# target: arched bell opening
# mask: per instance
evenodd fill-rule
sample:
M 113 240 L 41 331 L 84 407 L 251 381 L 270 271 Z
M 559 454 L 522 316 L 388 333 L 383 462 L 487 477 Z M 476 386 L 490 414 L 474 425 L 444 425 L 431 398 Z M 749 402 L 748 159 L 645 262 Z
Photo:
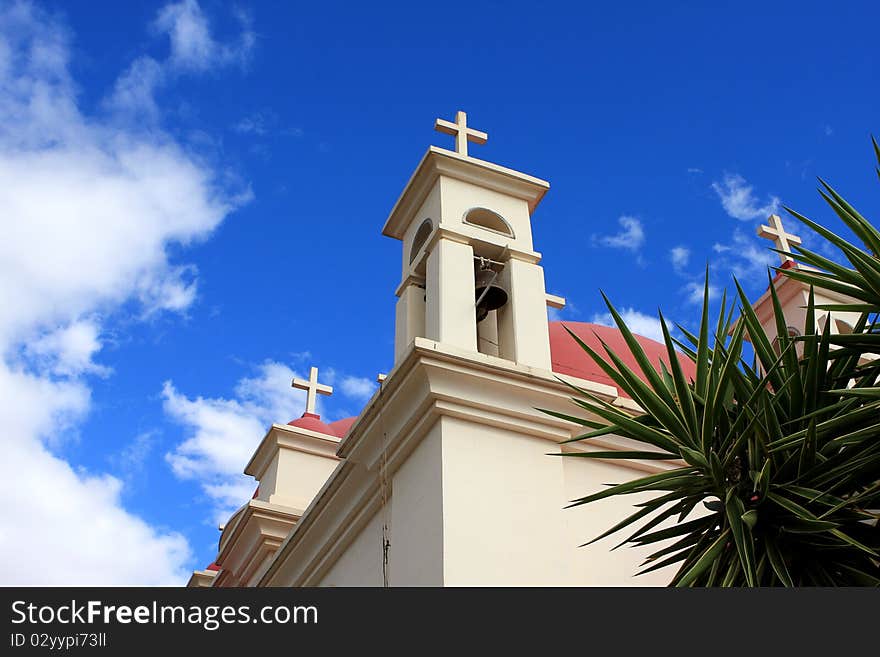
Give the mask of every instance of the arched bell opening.
M 501 275 L 503 271 L 504 265 L 481 257 L 476 257 L 474 277 L 475 319 L 477 323 L 478 351 L 486 355 L 499 356 L 501 351 L 499 342 L 498 311 L 508 304 L 510 296 L 506 283 Z

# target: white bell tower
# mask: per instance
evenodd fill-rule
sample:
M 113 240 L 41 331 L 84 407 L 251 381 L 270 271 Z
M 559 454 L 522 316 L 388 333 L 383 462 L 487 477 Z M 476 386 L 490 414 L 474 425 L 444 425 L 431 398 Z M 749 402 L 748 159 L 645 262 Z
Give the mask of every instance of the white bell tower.
M 417 336 L 470 352 L 477 352 L 545 370 L 551 369 L 546 292 L 540 254 L 532 249 L 531 215 L 550 186 L 546 181 L 468 156 L 467 142 L 485 143 L 489 135 L 468 127 L 466 113 L 458 111 L 455 123 L 437 119 L 436 130 L 456 135 L 456 152 L 431 146 L 407 184 L 384 226 L 383 234 L 403 241 L 402 278 L 397 294 L 395 363 L 400 362 Z M 485 310 L 488 295 L 483 295 L 483 311 L 478 319 L 475 283 L 479 279 L 507 292 L 506 303 L 495 309 Z

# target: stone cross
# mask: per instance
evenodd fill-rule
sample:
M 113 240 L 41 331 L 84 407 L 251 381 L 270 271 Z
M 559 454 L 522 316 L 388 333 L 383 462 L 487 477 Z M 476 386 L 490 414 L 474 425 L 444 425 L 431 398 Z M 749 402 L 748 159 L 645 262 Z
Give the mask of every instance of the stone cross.
M 769 225 L 761 225 L 758 230 L 758 236 L 771 240 L 775 243 L 777 249 L 781 251 L 792 252 L 792 245 L 796 245 L 801 244 L 801 238 L 785 231 L 781 218 L 775 214 L 771 214 L 768 219 Z M 779 255 L 784 265 L 788 261 L 794 262 L 792 257 L 780 253 Z
M 435 130 L 447 134 L 452 135 L 456 137 L 456 152 L 463 156 L 468 157 L 468 141 L 480 144 L 485 144 L 488 138 L 487 133 L 467 127 L 467 114 L 463 111 L 457 111 L 456 116 L 455 123 L 437 118 L 435 124 Z
M 305 380 L 294 378 L 291 387 L 307 391 L 307 399 L 305 412 L 311 414 L 316 414 L 316 400 L 318 394 L 330 396 L 333 392 L 333 387 L 324 385 L 318 383 L 318 368 L 311 367 L 309 380 Z

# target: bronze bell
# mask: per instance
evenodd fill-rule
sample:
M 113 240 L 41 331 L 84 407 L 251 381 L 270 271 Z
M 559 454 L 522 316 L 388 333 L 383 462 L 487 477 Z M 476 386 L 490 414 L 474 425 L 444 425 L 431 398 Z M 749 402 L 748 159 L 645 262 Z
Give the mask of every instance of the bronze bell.
M 509 296 L 507 291 L 501 284 L 497 272 L 487 268 L 480 268 L 475 275 L 475 287 L 476 315 L 477 323 L 485 319 L 489 312 L 503 307 L 508 301 Z

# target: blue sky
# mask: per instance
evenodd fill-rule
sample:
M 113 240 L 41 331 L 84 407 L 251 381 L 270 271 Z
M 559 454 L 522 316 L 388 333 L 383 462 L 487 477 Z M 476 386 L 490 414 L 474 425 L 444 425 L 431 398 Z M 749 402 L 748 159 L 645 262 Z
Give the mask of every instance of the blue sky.
M 867 216 L 879 216 L 869 134 L 880 132 L 876 3 L 676 3 L 419 3 L 167 2 L 0 2 L 0 223 L 6 236 L 0 254 L 0 417 L 7 428 L 1 493 L 10 503 L 0 520 L 2 583 L 174 583 L 210 561 L 216 548 L 218 520 L 252 491 L 254 484 L 237 475 L 270 422 L 287 422 L 302 412 L 304 394 L 290 389 L 289 380 L 315 364 L 337 391 L 320 409 L 331 420 L 358 413 L 377 374 L 391 368 L 399 243 L 380 235 L 387 214 L 429 143 L 451 148 L 452 138 L 432 131 L 433 120 L 465 109 L 472 126 L 490 133 L 486 146 L 472 146 L 470 154 L 550 180 L 551 189 L 533 219 L 536 248 L 543 253 L 549 291 L 568 297 L 565 320 L 604 321 L 601 288 L 646 335 L 656 331 L 656 308 L 677 322 L 693 324 L 704 265 L 710 263 L 713 288 L 725 287 L 736 273 L 756 296 L 775 257 L 754 230 L 781 203 L 836 226 L 815 190 L 817 174 L 831 181 Z

